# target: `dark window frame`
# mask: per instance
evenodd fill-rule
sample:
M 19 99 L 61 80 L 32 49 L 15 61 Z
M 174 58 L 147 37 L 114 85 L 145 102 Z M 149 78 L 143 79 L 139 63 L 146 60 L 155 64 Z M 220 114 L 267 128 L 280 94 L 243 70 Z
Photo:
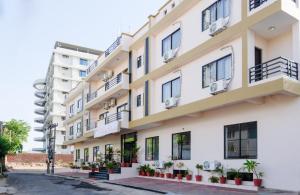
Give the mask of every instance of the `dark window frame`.
M 74 126 L 73 125 L 69 127 L 69 135 L 75 135 L 74 134 Z M 70 133 L 72 132 L 72 134 Z M 71 131 L 71 130 L 72 130 L 72 131 Z
M 82 70 L 79 71 L 79 76 L 82 77 L 86 77 L 87 73 L 86 71 Z
M 96 162 L 97 158 L 97 153 L 100 152 L 100 146 L 94 146 L 93 149 L 93 162 Z
M 88 59 L 80 58 L 79 63 L 80 65 L 87 66 L 88 64 Z M 83 61 L 86 62 L 82 64 L 81 62 Z
M 171 156 L 172 160 L 187 160 L 191 160 L 191 149 L 192 149 L 191 144 L 191 131 L 184 131 L 186 132 L 173 133 L 171 137 L 172 147 L 172 154 Z M 178 157 L 175 159 L 173 153 L 174 155 L 173 147 L 174 149 L 173 136 L 179 135 L 186 134 L 189 133 L 189 141 L 190 151 L 189 149 L 190 154 L 189 156 L 190 158 L 186 159 L 182 159 L 182 148 L 184 147 L 181 147 L 181 156 L 180 158 Z
M 137 69 L 141 67 L 142 67 L 142 55 L 141 55 L 137 57 Z
M 145 138 L 145 161 L 155 161 L 159 160 L 159 136 L 155 136 L 153 137 Z M 151 159 L 148 159 L 147 157 L 148 155 L 147 140 L 150 140 L 151 139 L 153 145 L 154 141 L 154 139 L 158 139 L 155 142 L 157 145 L 158 150 L 157 151 L 157 155 L 155 155 L 155 151 L 156 150 L 152 151 L 152 154 Z M 157 158 L 154 157 L 157 156 Z M 152 150 L 154 149 L 153 147 Z
M 169 84 L 170 82 L 171 84 L 171 89 L 170 87 L 171 93 L 170 92 L 172 98 L 173 96 L 172 91 L 174 90 L 172 89 L 173 87 L 172 83 L 178 79 L 180 80 L 182 78 L 180 76 L 167 82 L 162 84 L 162 90 L 161 88 L 162 92 L 161 100 L 163 104 L 164 102 L 164 90 L 163 90 L 165 85 Z M 181 89 L 181 84 L 180 87 Z
M 204 76 L 204 70 L 206 66 L 211 66 L 211 64 L 215 63 L 216 65 L 216 81 L 221 80 L 217 78 L 218 76 L 218 62 L 230 56 L 231 60 L 231 64 L 232 62 L 232 54 L 228 54 L 228 55 L 222 57 L 216 60 L 212 61 L 211 62 L 206 64 L 202 66 L 202 87 L 203 89 L 209 87 L 209 85 L 205 86 L 204 83 L 205 83 L 204 80 L 205 79 Z M 232 78 L 232 75 L 231 76 Z
M 77 157 L 75 157 L 76 163 L 79 159 L 80 161 L 80 149 L 76 149 L 75 154 L 76 152 L 75 156 Z
M 89 162 L 89 148 L 84 148 L 84 162 Z M 86 153 L 86 151 L 87 151 L 87 152 Z
M 252 122 L 236 123 L 238 124 L 225 125 L 224 128 L 224 159 L 227 160 L 244 159 L 257 159 L 258 157 L 258 147 L 257 142 L 258 144 L 257 138 L 258 140 L 257 136 L 258 122 L 256 121 L 250 121 Z M 242 142 L 241 135 L 241 125 L 249 124 L 251 123 L 255 123 L 256 127 L 256 153 L 255 157 L 251 157 L 247 156 L 243 157 L 241 154 L 241 140 Z M 226 141 L 227 139 L 226 128 L 234 125 L 239 125 L 239 156 L 237 157 L 226 157 Z
M 164 38 L 161 43 L 161 55 L 164 56 L 165 52 L 163 48 L 164 41 L 168 39 L 169 38 L 171 38 L 171 49 L 173 50 L 174 49 L 173 46 L 173 35 L 179 31 L 181 31 L 181 28 L 179 28 Z
M 108 115 L 109 111 L 107 111 L 105 112 L 100 114 L 99 116 L 99 120 L 105 120 L 105 119 Z
M 138 94 L 140 95 L 137 95 L 136 100 L 136 107 L 138 107 L 142 106 L 142 94 Z

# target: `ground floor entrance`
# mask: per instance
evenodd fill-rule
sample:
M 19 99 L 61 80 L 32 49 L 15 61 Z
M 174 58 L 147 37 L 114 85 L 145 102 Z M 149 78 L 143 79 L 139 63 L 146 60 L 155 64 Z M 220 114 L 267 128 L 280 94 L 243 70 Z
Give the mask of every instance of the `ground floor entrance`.
M 134 159 L 136 155 L 137 141 L 137 133 L 135 132 L 133 133 L 125 134 L 121 135 L 121 152 L 122 156 L 121 157 L 123 162 L 127 163 L 131 163 Z

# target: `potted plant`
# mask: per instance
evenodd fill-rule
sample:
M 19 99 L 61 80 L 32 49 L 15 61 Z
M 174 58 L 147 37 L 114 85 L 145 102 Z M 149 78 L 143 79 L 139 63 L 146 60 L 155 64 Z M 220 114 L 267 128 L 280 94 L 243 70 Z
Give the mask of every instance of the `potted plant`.
M 178 180 L 182 180 L 181 168 L 185 165 L 184 164 L 183 162 L 179 162 L 175 165 L 178 167 L 179 171 L 179 173 L 177 175 Z
M 187 172 L 186 179 L 187 181 L 191 181 L 192 179 L 192 171 L 188 169 L 187 168 Z
M 137 157 L 138 152 L 140 149 L 140 147 L 136 146 L 135 146 L 132 151 L 132 163 L 138 163 L 137 158 L 138 160 L 138 155 Z
M 145 175 L 145 171 L 144 167 L 146 167 L 144 165 L 140 165 L 137 169 L 138 169 L 139 173 L 140 176 L 144 176 Z
M 157 168 L 154 174 L 155 177 L 160 177 L 160 173 L 158 169 Z
M 258 172 L 257 170 L 257 166 L 260 164 L 255 161 L 251 160 L 246 160 L 245 164 L 244 162 L 245 170 L 246 168 L 249 173 L 251 173 L 252 172 L 255 176 L 256 178 L 253 179 L 254 185 L 258 187 L 260 187 L 262 184 L 262 178 L 263 174 L 262 172 Z
M 95 172 L 97 167 L 96 163 L 93 163 L 89 166 L 91 166 L 91 170 L 93 174 Z
M 209 179 L 210 182 L 213 183 L 219 183 L 219 178 L 215 176 L 211 176 Z
M 197 175 L 195 177 L 196 181 L 199 182 L 202 180 L 202 176 L 200 175 L 200 171 L 204 170 L 203 169 L 203 165 L 197 164 L 196 167 L 197 171 Z
M 109 174 L 112 174 L 113 172 L 114 167 L 115 169 L 115 164 L 111 161 L 110 161 L 106 163 L 106 167 L 108 171 Z
M 232 172 L 234 176 L 235 184 L 237 185 L 241 185 L 242 183 L 241 175 L 240 172 L 241 168 L 237 169 L 230 169 L 230 172 Z
M 169 170 L 173 165 L 174 163 L 171 161 L 167 161 L 169 162 L 165 162 L 164 165 L 165 169 L 167 170 L 166 177 L 168 178 L 172 178 L 172 174 L 169 172 Z
M 224 168 L 222 165 L 220 168 L 219 166 L 216 170 L 217 174 L 218 172 L 220 176 L 219 178 L 220 184 L 225 184 L 226 182 L 226 177 L 224 176 L 225 172 Z
M 160 176 L 160 178 L 164 178 L 165 175 L 163 169 L 161 169 Z

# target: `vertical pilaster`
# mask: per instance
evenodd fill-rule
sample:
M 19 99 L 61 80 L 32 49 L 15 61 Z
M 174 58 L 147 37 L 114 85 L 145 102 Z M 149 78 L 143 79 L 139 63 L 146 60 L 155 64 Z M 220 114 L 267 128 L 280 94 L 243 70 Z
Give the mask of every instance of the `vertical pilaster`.
M 129 79 L 129 83 L 132 83 L 132 51 L 130 51 L 128 57 L 129 55 L 128 64 L 128 69 Z
M 144 90 L 145 94 L 145 99 L 144 112 L 144 116 L 148 116 L 149 114 L 149 80 L 148 80 L 146 81 L 145 82 L 145 86 Z
M 145 40 L 145 71 L 144 69 L 145 75 L 149 73 L 149 60 L 150 62 L 149 57 L 150 57 L 149 50 L 150 52 L 149 47 L 149 38 L 148 36 Z

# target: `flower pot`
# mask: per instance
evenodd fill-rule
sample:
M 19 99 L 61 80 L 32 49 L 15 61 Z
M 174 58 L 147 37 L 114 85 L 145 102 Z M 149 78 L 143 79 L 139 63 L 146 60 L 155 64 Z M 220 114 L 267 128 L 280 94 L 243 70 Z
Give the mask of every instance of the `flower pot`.
M 172 174 L 170 173 L 166 173 L 166 177 L 169 178 L 173 177 L 172 176 Z
M 165 174 L 164 176 L 164 173 L 161 173 L 160 176 L 162 178 L 164 178 Z
M 235 184 L 237 185 L 241 185 L 242 183 L 242 182 L 241 178 L 235 178 Z
M 121 167 L 126 167 L 127 164 L 124 162 L 122 162 L 121 165 Z
M 262 184 L 262 179 L 253 179 L 254 185 L 255 186 L 260 187 Z
M 186 175 L 186 179 L 187 181 L 191 181 L 192 179 L 192 175 Z
M 195 178 L 197 182 L 200 182 L 202 180 L 202 176 L 200 175 L 196 175 Z
M 220 185 L 221 184 L 225 184 L 226 182 L 226 177 L 223 177 L 223 176 L 219 178 Z
M 96 172 L 96 168 L 93 168 L 91 169 L 92 173 Z
M 126 165 L 124 166 L 129 167 L 131 166 L 131 163 L 125 163 Z
M 175 179 L 176 177 L 176 175 L 175 174 L 171 174 L 171 179 Z
M 146 174 L 143 170 L 141 173 L 141 176 L 145 176 Z
M 150 172 L 146 172 L 147 177 L 148 176 L 151 176 L 151 173 Z
M 159 172 L 155 172 L 154 175 L 155 177 L 159 177 L 160 175 L 160 173 Z
M 177 176 L 178 180 L 182 180 L 182 174 L 177 174 Z
M 138 163 L 137 158 L 133 158 L 132 161 L 132 163 Z
M 113 173 L 113 169 L 108 169 L 108 174 L 112 174 Z

